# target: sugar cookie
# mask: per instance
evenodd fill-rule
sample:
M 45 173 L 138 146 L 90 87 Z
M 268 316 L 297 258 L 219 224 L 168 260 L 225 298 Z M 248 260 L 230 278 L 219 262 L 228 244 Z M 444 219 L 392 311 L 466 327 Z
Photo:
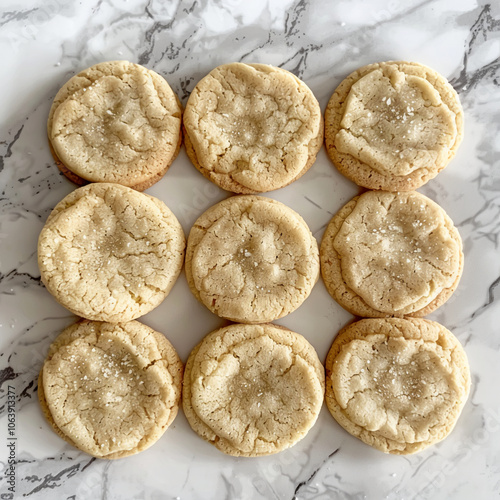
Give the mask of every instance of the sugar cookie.
M 453 429 L 468 396 L 470 385 L 470 374 L 466 355 L 461 345 L 454 335 L 438 323 L 421 319 L 392 319 L 366 319 L 353 323 L 342 330 L 335 339 L 326 359 L 326 403 L 332 415 L 344 429 L 371 446 L 387 453 L 398 454 L 411 454 L 422 450 L 446 437 Z
M 314 424 L 322 406 L 324 391 L 324 370 L 313 347 L 300 335 L 285 328 L 270 324 L 258 325 L 234 324 L 208 334 L 191 353 L 187 362 L 183 388 L 183 410 L 192 428 L 204 439 L 229 455 L 250 457 L 273 454 L 290 447 L 303 438 Z
M 76 190 L 61 201 L 51 213 L 40 235 L 38 245 L 38 262 L 42 280 L 49 292 L 65 307 L 74 313 L 88 319 L 115 323 L 129 321 L 145 314 L 160 304 L 174 285 L 183 265 L 185 242 L 183 230 L 174 215 L 160 200 L 118 184 L 94 183 Z
M 314 162 L 323 140 L 323 121 L 319 104 L 309 88 L 290 72 L 273 66 L 258 64 L 231 63 L 217 67 L 198 83 L 190 96 L 184 113 L 185 141 L 187 153 L 196 168 L 206 177 L 223 189 L 237 193 L 250 194 L 270 191 L 286 186 L 304 174 Z
M 161 179 L 178 153 L 182 139 L 181 128 L 182 107 L 179 100 L 163 77 L 153 71 L 126 61 L 111 61 L 94 65 L 71 78 L 56 95 L 48 119 L 48 134 L 51 150 L 58 166 L 69 179 L 80 185 L 90 182 L 109 182 L 118 183 L 142 191 Z
M 183 366 L 174 348 L 163 335 L 136 321 L 119 324 L 113 324 L 83 320 L 69 327 L 53 342 L 39 376 L 38 387 L 39 400 L 44 414 L 56 433 L 70 444 L 98 458 L 114 459 L 132 455 L 144 450 L 156 442 L 175 418 L 180 402 Z
M 337 88 L 329 101 L 325 115 L 325 142 L 328 155 L 341 173 L 359 185 L 367 188 L 391 191 L 407 191 L 416 189 L 437 175 L 452 159 L 463 138 L 463 112 L 457 93 L 446 79 L 433 70 L 418 63 L 402 62 L 383 62 L 362 67 L 349 75 Z

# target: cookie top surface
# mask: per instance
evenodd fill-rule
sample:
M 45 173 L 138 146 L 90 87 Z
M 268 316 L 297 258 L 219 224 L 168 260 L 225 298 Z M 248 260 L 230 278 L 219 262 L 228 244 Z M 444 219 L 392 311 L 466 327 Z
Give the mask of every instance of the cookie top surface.
M 186 256 L 186 273 L 189 285 L 196 298 L 217 315 L 236 322 L 249 323 L 263 323 L 282 317 L 296 309 L 309 295 L 319 276 L 319 254 L 317 244 L 304 220 L 295 212 L 281 203 L 268 198 L 246 195 L 242 195 L 224 200 L 207 210 L 195 223 L 189 235 Z
M 175 350 L 163 335 L 136 321 L 121 324 L 81 321 L 67 328 L 52 344 L 42 370 L 39 383 L 42 392 L 40 399 L 44 412 L 56 432 L 73 445 L 94 456 L 102 458 L 118 458 L 138 453 L 155 443 L 174 419 L 180 402 L 183 366 Z
M 247 325 L 235 324 L 211 333 L 192 351 L 186 365 L 183 393 L 184 411 L 192 428 L 202 437 L 224 452 L 236 456 L 258 456 L 276 453 L 291 446 L 304 437 L 316 420 L 322 405 L 324 392 L 324 370 L 313 347 L 300 335 L 284 328 L 270 324 L 260 325 Z
M 181 226 L 171 211 L 160 200 L 117 184 L 99 183 L 77 189 L 61 201 L 53 210 L 40 234 L 38 246 L 38 261 L 42 280 L 47 288 L 61 304 L 76 314 L 89 319 L 116 323 L 131 320 L 147 313 L 161 303 L 171 289 L 181 270 L 184 256 L 185 239 Z
M 366 443 L 385 452 L 396 454 L 406 454 L 418 452 L 446 437 L 453 428 L 468 396 L 470 384 L 470 376 L 466 354 L 456 337 L 439 323 L 421 319 L 391 319 L 367 319 L 356 322 L 343 329 L 334 341 L 326 361 L 327 380 L 326 385 L 326 400 L 328 408 L 334 417 L 346 430 Z
M 231 63 L 217 67 L 198 83 L 189 98 L 184 115 L 184 124 L 197 168 L 210 179 L 224 189 L 243 194 L 269 191 L 285 186 L 301 175 L 309 161 L 320 150 L 323 133 L 323 127 L 320 107 L 310 89 L 300 80 L 286 70 L 262 64 Z
M 398 190 L 412 190 L 422 185 L 444 168 L 453 156 L 463 137 L 463 113 L 457 94 L 446 79 L 431 69 L 417 63 L 399 62 L 383 62 L 362 67 L 347 77 L 336 90 L 328 104 L 325 117 L 325 135 L 328 154 L 342 173 L 358 184 L 371 189 Z
M 434 309 L 445 301 L 456 287 L 462 271 L 463 261 L 460 236 L 452 222 L 441 207 L 428 198 L 416 192 L 402 193 L 391 193 L 379 191 L 369 191 L 349 202 L 331 221 L 325 232 L 321 247 L 322 270 L 325 283 L 332 296 L 351 312 L 360 316 L 393 315 L 403 316 L 424 311 L 427 315 L 430 304 Z
M 112 61 L 98 64 L 83 71 L 70 79 L 57 93 L 50 111 L 48 122 L 48 136 L 55 153 L 65 167 L 82 179 L 93 182 L 115 182 L 132 187 L 145 183 L 165 172 L 176 152 L 180 137 L 182 109 L 177 97 L 163 77 L 139 65 L 124 61 Z

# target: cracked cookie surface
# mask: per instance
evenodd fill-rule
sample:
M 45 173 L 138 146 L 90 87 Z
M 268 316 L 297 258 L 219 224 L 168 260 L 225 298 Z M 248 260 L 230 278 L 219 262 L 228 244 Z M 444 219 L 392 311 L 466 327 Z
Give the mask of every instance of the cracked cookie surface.
M 330 294 L 343 307 L 355 315 L 366 317 L 407 316 L 425 316 L 444 303 L 452 294 L 458 285 L 463 270 L 463 258 L 461 238 L 453 223 L 441 207 L 431 200 L 418 192 L 400 193 L 391 193 L 379 191 L 369 191 L 350 201 L 331 220 L 323 237 L 320 253 L 323 279 Z
M 39 376 L 38 389 L 40 403 L 45 416 L 56 433 L 72 445 L 98 458 L 115 459 L 135 454 L 151 446 L 160 438 L 176 416 L 180 402 L 183 366 L 174 348 L 163 335 L 136 321 L 120 324 L 113 324 L 83 320 L 66 329 L 52 344 Z
M 328 104 L 325 115 L 325 141 L 328 155 L 340 172 L 356 183 L 367 188 L 391 191 L 409 191 L 417 188 L 438 174 L 454 156 L 463 138 L 463 111 L 457 94 L 446 79 L 433 70 L 417 63 L 403 62 L 383 62 L 362 67 L 348 76 L 335 91 Z
M 147 313 L 160 304 L 174 285 L 183 265 L 185 242 L 183 230 L 172 212 L 160 200 L 117 184 L 98 183 L 79 188 L 67 196 L 54 208 L 40 234 L 38 245 L 38 262 L 42 280 L 48 290 L 61 304 L 72 312 L 87 319 L 117 323 L 134 319 Z
M 203 438 L 225 453 L 235 456 L 258 456 L 276 453 L 292 446 L 306 435 L 315 422 L 321 409 L 324 393 L 324 370 L 313 347 L 300 335 L 285 328 L 273 324 L 255 325 L 234 324 L 210 333 L 192 351 L 187 361 L 183 389 L 183 410 L 192 428 Z
M 387 453 L 398 454 L 409 454 L 418 452 L 443 439 L 452 431 L 467 399 L 470 386 L 470 374 L 466 355 L 460 343 L 452 333 L 438 323 L 421 319 L 391 319 L 366 319 L 353 323 L 342 330 L 335 339 L 326 359 L 326 403 L 332 415 L 343 428 L 369 445 Z
M 185 141 L 187 153 L 193 163 L 202 174 L 223 189 L 237 193 L 250 194 L 274 190 L 286 186 L 304 174 L 314 162 L 323 140 L 323 121 L 319 104 L 309 88 L 289 71 L 267 65 L 257 64 L 232 63 L 217 67 L 198 83 L 190 96 L 184 113 Z
M 95 65 L 81 72 L 69 80 L 56 95 L 48 117 L 48 136 L 52 151 L 58 165 L 65 175 L 78 184 L 89 182 L 116 182 L 139 190 L 143 190 L 160 180 L 179 151 L 181 140 L 181 126 L 182 106 L 165 79 L 153 71 L 126 61 L 111 61 Z
M 284 316 L 299 307 L 309 295 L 319 276 L 319 255 L 317 243 L 304 220 L 295 212 L 281 203 L 268 198 L 248 195 L 242 195 L 225 200 L 208 209 L 195 223 L 190 232 L 186 253 L 186 274 L 189 286 L 195 297 L 214 313 L 232 321 L 244 323 L 264 323 Z

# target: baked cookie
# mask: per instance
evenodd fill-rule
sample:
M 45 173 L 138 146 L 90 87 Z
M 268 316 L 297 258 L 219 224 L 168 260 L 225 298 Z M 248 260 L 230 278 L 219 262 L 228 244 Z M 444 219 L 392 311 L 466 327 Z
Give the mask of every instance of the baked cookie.
M 331 414 L 344 429 L 367 444 L 387 453 L 398 454 L 411 454 L 422 450 L 446 437 L 453 429 L 469 394 L 470 374 L 466 355 L 460 343 L 452 333 L 438 323 L 421 319 L 365 319 L 354 323 L 343 329 L 335 339 L 326 359 L 326 403 Z
M 177 219 L 164 203 L 157 199 L 118 184 L 96 183 L 77 189 L 66 197 L 54 208 L 40 234 L 38 245 L 38 262 L 43 283 L 56 300 L 73 313 L 88 319 L 115 323 L 129 321 L 145 314 L 160 304 L 174 285 L 183 265 L 185 242 L 184 233 Z
M 304 174 L 314 162 L 323 140 L 323 121 L 319 104 L 309 88 L 290 72 L 273 66 L 258 64 L 231 63 L 217 67 L 198 83 L 191 94 L 184 113 L 184 139 L 188 156 L 197 169 L 206 177 L 223 189 L 237 193 L 250 194 L 270 191 L 286 186 Z
M 329 101 L 325 115 L 325 141 L 328 155 L 341 173 L 359 185 L 367 188 L 391 191 L 407 191 L 416 189 L 438 174 L 454 156 L 463 138 L 463 112 L 457 93 L 444 77 L 428 67 L 413 62 L 382 62 L 362 67 L 349 75 L 337 88 Z
M 418 192 L 394 193 L 379 191 L 369 191 L 348 202 L 331 220 L 324 234 L 320 249 L 322 276 L 328 291 L 339 304 L 354 315 L 366 317 L 411 316 L 423 317 L 443 304 L 452 294 L 458 285 L 463 270 L 463 258 L 461 238 L 453 223 L 442 208 L 431 200 Z
M 192 351 L 187 361 L 183 389 L 183 406 L 184 412 L 193 430 L 204 439 L 228 455 L 252 457 L 276 453 L 292 446 L 305 436 L 315 422 L 322 407 L 324 391 L 324 370 L 313 347 L 300 335 L 285 328 L 270 324 L 258 325 L 234 324 L 210 333 Z
M 38 391 L 42 411 L 55 432 L 70 444 L 98 458 L 115 459 L 135 454 L 144 450 L 156 442 L 175 418 L 180 402 L 183 366 L 174 348 L 163 335 L 136 321 L 119 324 L 113 324 L 83 320 L 67 328 L 52 344 L 39 376 Z
M 191 290 L 197 299 L 218 316 L 240 323 L 264 323 L 283 317 L 299 307 L 309 295 L 319 276 L 319 255 L 317 243 L 304 220 L 295 212 L 283 204 L 269 198 L 247 195 L 228 198 L 213 206 L 198 218 L 190 232 L 186 253 L 186 276 Z
M 163 77 L 153 71 L 126 61 L 112 61 L 94 65 L 71 78 L 58 92 L 51 107 L 48 120 L 48 137 L 52 153 L 58 166 L 67 177 L 78 185 L 94 182 L 109 182 L 118 183 L 142 191 L 161 179 L 179 152 L 182 137 L 181 132 L 182 107 L 177 97 Z

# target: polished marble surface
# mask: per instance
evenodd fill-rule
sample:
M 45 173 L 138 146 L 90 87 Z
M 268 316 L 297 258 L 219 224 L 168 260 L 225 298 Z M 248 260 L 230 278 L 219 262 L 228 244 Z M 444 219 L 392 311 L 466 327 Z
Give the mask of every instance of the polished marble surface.
M 496 499 L 500 490 L 500 405 L 497 378 L 500 356 L 500 3 L 468 0 L 364 0 L 328 2 L 317 0 L 282 1 L 198 0 L 182 2 L 95 0 L 76 2 L 65 0 L 3 0 L 0 6 L 0 45 L 2 57 L 0 104 L 0 434 L 0 498 L 10 498 L 6 479 L 9 385 L 15 397 L 17 477 L 15 498 L 74 499 L 397 499 Z M 78 71 L 102 60 L 129 59 L 162 73 L 184 103 L 197 81 L 216 65 L 234 61 L 270 63 L 292 71 L 312 88 L 323 109 L 336 86 L 355 67 L 382 60 L 412 60 L 427 64 L 447 76 L 460 95 L 466 115 L 465 140 L 448 168 L 419 190 L 441 204 L 456 223 L 464 240 L 465 271 L 459 287 L 450 301 L 430 316 L 452 330 L 467 348 L 473 379 L 472 394 L 452 435 L 444 441 L 415 456 L 389 456 L 368 447 L 342 430 L 324 407 L 316 425 L 301 443 L 278 455 L 253 460 L 225 456 L 193 433 L 181 412 L 170 429 L 152 448 L 134 457 L 116 461 L 96 460 L 64 443 L 45 423 L 36 399 L 36 378 L 50 342 L 74 317 L 55 302 L 41 284 L 36 261 L 36 239 L 50 211 L 74 186 L 59 173 L 48 150 L 45 125 L 50 104 L 59 87 Z M 319 241 L 330 217 L 359 190 L 336 171 L 322 150 L 310 171 L 294 184 L 268 195 L 289 205 L 303 216 Z M 212 329 L 223 323 L 192 298 L 183 273 L 167 300 L 141 320 L 167 335 L 185 361 L 192 347 Z M 201 212 L 227 195 L 197 173 L 182 150 L 165 177 L 147 192 L 164 200 L 178 217 L 186 232 Z M 330 298 L 320 280 L 302 308 L 278 322 L 305 335 L 323 359 L 337 331 L 352 318 Z

